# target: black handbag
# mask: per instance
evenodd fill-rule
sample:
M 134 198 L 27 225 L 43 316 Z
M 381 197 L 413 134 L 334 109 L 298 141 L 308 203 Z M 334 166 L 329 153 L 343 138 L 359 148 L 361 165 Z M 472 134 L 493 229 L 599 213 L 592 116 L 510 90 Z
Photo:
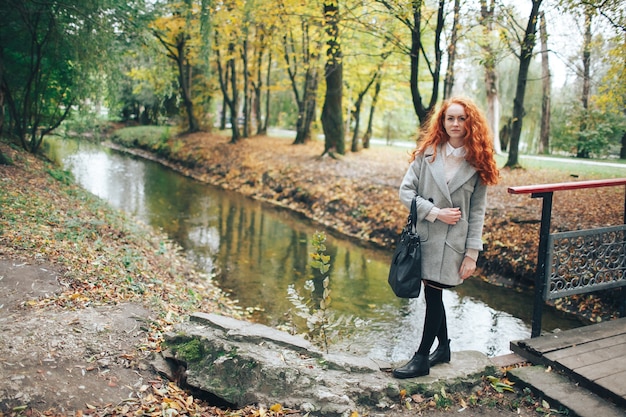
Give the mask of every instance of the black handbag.
M 418 298 L 421 288 L 421 247 L 420 238 L 416 232 L 417 213 L 415 197 L 413 198 L 410 213 L 408 217 L 407 223 L 403 229 L 399 238 L 393 255 L 388 278 L 388 282 L 397 297 L 404 298 Z

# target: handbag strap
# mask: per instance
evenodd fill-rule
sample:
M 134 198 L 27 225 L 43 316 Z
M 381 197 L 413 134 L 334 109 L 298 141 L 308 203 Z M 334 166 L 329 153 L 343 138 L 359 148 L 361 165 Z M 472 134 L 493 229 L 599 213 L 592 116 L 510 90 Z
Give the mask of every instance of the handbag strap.
M 411 205 L 410 215 L 411 217 L 412 223 L 415 224 L 417 223 L 417 212 L 416 201 L 416 197 L 413 197 Z
M 411 206 L 410 213 L 408 218 L 407 225 L 410 226 L 410 230 L 414 232 L 416 231 L 417 219 L 416 197 L 413 197 L 411 204 Z

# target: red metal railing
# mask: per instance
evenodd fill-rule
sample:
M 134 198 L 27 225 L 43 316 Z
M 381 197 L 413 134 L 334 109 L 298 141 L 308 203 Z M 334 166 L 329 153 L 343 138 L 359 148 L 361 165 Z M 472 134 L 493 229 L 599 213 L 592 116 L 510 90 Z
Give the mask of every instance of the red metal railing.
M 541 333 L 541 321 L 543 309 L 543 295 L 545 288 L 545 282 L 546 264 L 548 253 L 548 241 L 550 233 L 553 193 L 559 191 L 615 186 L 626 185 L 626 178 L 621 178 L 617 179 L 595 180 L 525 186 L 509 187 L 507 193 L 514 194 L 531 194 L 531 198 L 541 198 L 543 199 L 537 263 L 535 281 L 535 297 L 533 309 L 532 328 L 531 337 L 538 337 Z M 626 225 L 626 194 L 625 192 L 624 209 L 624 222 Z M 622 296 L 626 292 L 622 289 Z M 624 302 L 622 302 L 622 310 L 624 307 Z M 621 311 L 622 317 L 625 312 Z

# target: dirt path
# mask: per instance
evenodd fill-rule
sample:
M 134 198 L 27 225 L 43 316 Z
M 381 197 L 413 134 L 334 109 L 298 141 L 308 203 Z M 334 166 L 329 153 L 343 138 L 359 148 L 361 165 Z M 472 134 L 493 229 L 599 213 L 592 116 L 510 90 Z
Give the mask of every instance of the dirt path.
M 49 297 L 62 290 L 60 272 L 52 265 L 45 263 L 29 264 L 0 259 L 0 375 L 0 411 L 27 404 L 39 410 L 57 409 L 61 412 L 104 407 L 109 404 L 117 404 L 130 398 L 138 398 L 138 393 L 145 391 L 149 382 L 158 378 L 143 362 L 138 349 L 147 337 L 143 323 L 149 320 L 151 313 L 137 303 L 126 303 L 73 310 L 58 308 L 37 309 L 28 306 L 41 297 Z

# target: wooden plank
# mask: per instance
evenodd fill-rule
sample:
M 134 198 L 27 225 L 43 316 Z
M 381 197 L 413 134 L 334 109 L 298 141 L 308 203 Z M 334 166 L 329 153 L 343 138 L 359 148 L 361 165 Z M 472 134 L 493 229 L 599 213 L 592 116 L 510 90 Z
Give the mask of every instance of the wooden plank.
M 552 352 L 545 355 L 546 358 L 552 361 L 561 363 L 573 369 L 573 364 L 572 360 L 576 359 L 580 366 L 608 360 L 616 356 L 626 357 L 626 334 L 613 337 L 594 341 Z
M 619 319 L 605 322 L 568 330 L 539 337 L 515 342 L 520 346 L 531 351 L 534 350 L 543 354 L 557 350 L 562 349 L 587 342 L 591 340 L 597 340 L 624 334 L 626 334 L 626 318 Z
M 576 368 L 569 368 L 574 370 L 575 373 L 582 376 L 590 381 L 595 381 L 599 379 L 626 371 L 626 361 L 623 356 L 619 357 L 616 357 L 611 360 L 601 362 Z
M 621 344 L 626 344 L 626 334 L 624 334 L 602 339 L 596 340 L 555 351 L 547 353 L 545 356 L 552 360 L 556 361 L 569 356 L 581 355 L 590 352 L 606 348 L 615 347 Z
M 511 349 L 516 353 L 534 363 L 552 367 L 566 374 L 576 383 L 603 397 L 626 408 L 626 317 L 608 322 L 592 325 L 557 333 L 524 340 L 511 342 Z
M 626 371 L 622 371 L 599 379 L 595 381 L 595 383 L 607 390 L 621 397 L 626 403 Z

